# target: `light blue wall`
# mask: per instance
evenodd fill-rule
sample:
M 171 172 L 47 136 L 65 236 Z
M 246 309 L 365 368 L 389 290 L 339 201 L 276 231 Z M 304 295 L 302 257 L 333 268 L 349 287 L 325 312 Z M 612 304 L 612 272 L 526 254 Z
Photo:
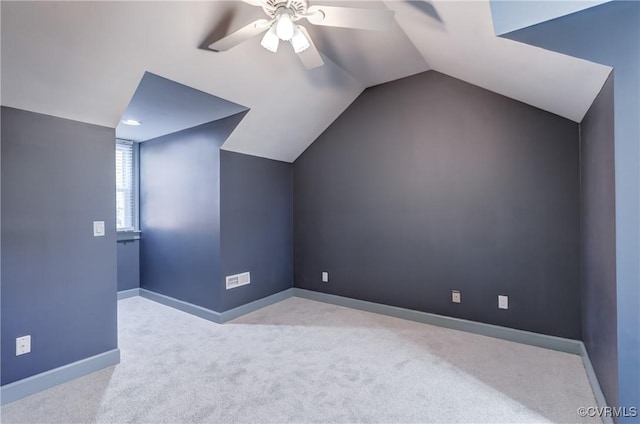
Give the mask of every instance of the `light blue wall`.
M 617 280 L 619 404 L 624 407 L 640 406 L 640 195 L 640 3 L 635 1 L 615 1 L 568 16 L 510 33 L 504 37 L 614 67 L 615 77 L 614 93 L 615 99 L 615 185 L 616 207 L 616 256 Z M 620 422 L 637 422 L 630 418 Z
M 117 348 L 116 257 L 115 203 L 114 188 L 115 174 L 114 159 L 115 137 L 113 129 L 10 108 L 2 107 L 1 158 L 2 271 L 1 276 L 1 374 L 4 385 Z M 15 337 L 31 335 L 32 353 L 15 356 Z M 93 220 L 105 221 L 105 237 L 93 237 Z
M 214 122 L 164 136 L 141 144 L 141 227 L 140 264 L 141 287 L 216 311 L 224 311 L 293 287 L 292 164 L 220 150 L 222 144 L 245 115 L 241 113 Z M 251 271 L 251 284 L 226 291 L 224 276 Z M 130 267 L 131 257 L 122 257 L 123 272 Z M 124 245 L 119 250 L 124 254 Z
M 293 287 L 293 164 L 221 150 L 220 155 L 220 185 L 221 263 L 222 277 L 247 271 L 251 273 L 251 284 L 227 290 L 224 280 L 221 284 L 220 311 L 225 311 Z
M 141 287 L 168 296 L 216 311 L 220 305 L 220 206 L 219 149 L 243 117 L 243 113 L 144 142 L 140 148 L 140 225 L 141 229 L 140 266 Z
M 492 16 L 495 34 L 499 35 L 570 14 L 607 2 L 612 0 L 574 0 L 570 1 L 562 0 L 538 0 L 534 1 L 528 0 L 491 0 L 491 6 Z
M 139 240 L 128 240 L 124 241 L 118 241 L 117 246 L 117 283 L 118 291 L 128 290 L 138 288 L 140 287 L 140 263 Z
M 609 405 L 618 405 L 617 308 L 616 286 L 615 213 L 615 187 L 614 86 L 614 78 L 612 73 L 580 125 L 581 261 L 582 337 L 603 392 Z

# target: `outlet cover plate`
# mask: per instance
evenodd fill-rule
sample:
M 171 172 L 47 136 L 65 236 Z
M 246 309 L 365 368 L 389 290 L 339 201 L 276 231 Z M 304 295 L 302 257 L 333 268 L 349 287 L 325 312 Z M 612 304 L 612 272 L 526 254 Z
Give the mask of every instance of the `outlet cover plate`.
M 329 277 L 328 272 L 322 272 L 322 282 L 328 283 L 329 281 Z
M 29 335 L 28 335 L 16 338 L 16 356 L 22 355 L 25 354 L 30 353 L 31 349 L 31 336 Z
M 460 291 L 456 290 L 453 290 L 452 293 L 452 302 L 455 303 L 461 303 L 461 296 Z

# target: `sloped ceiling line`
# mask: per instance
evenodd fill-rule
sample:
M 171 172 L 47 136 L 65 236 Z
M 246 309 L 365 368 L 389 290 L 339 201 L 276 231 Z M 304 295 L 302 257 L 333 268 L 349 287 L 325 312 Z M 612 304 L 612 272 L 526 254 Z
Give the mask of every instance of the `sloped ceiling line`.
M 221 54 L 199 48 L 220 24 L 229 32 L 263 16 L 261 9 L 239 2 L 71 2 L 59 1 L 39 2 L 1 1 L 2 61 L 2 105 L 110 127 L 116 126 L 143 74 L 148 71 L 196 89 L 247 107 L 250 111 L 225 144 L 223 149 L 284 161 L 292 162 L 338 117 L 365 88 L 432 69 L 579 122 L 604 83 L 609 72 L 607 67 L 495 37 L 489 0 L 472 1 L 389 2 L 334 2 L 330 4 L 364 7 L 388 7 L 396 12 L 396 23 L 388 33 L 308 26 L 321 51 L 326 48 L 325 67 L 306 71 L 288 44 L 274 54 L 263 49 L 257 37 Z

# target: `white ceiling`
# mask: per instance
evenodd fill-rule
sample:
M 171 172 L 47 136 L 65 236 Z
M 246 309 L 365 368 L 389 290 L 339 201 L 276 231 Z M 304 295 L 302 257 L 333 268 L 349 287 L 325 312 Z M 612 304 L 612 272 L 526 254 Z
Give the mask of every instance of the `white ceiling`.
M 396 23 L 388 33 L 308 26 L 313 39 L 324 54 L 326 66 L 309 71 L 304 69 L 288 45 L 283 45 L 276 55 L 259 47 L 259 38 L 252 39 L 227 52 L 219 53 L 198 49 L 213 35 L 232 31 L 263 15 L 261 9 L 238 2 L 23 2 L 1 1 L 2 46 L 1 105 L 112 127 L 117 125 L 145 71 L 150 72 L 250 108 L 249 112 L 222 148 L 229 150 L 291 162 L 323 132 L 366 87 L 433 69 L 579 122 L 604 83 L 610 68 L 494 36 L 488 0 L 420 2 L 393 1 L 383 2 L 338 2 L 317 0 L 317 4 L 335 3 L 371 7 L 388 7 L 396 11 Z
M 611 70 L 609 67 L 498 37 L 494 34 L 489 1 L 443 1 L 434 4 L 442 20 L 442 26 L 428 25 L 422 16 L 412 13 L 412 7 L 406 2 L 388 2 L 389 6 L 396 11 L 396 19 L 423 56 L 427 58 L 432 68 L 443 73 L 575 121 L 580 122 L 602 87 Z

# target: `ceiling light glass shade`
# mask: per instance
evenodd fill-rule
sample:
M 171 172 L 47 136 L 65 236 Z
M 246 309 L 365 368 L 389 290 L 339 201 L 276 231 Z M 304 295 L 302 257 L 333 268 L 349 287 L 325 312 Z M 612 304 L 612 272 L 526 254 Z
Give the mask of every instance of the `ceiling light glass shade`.
M 306 50 L 310 47 L 310 43 L 308 39 L 305 34 L 301 31 L 299 26 L 296 26 L 293 36 L 291 39 L 291 43 L 295 52 L 296 53 L 300 53 Z
M 294 31 L 295 27 L 290 15 L 287 13 L 282 13 L 279 17 L 276 26 L 276 31 L 277 35 L 281 40 L 285 41 L 289 41 L 292 37 L 294 35 Z
M 276 26 L 272 25 L 270 29 L 266 32 L 261 41 L 261 45 L 266 49 L 272 52 L 277 52 L 278 46 L 280 41 L 276 32 Z
M 142 122 L 137 120 L 131 119 L 126 119 L 121 121 L 123 124 L 131 126 L 138 126 L 142 124 Z

